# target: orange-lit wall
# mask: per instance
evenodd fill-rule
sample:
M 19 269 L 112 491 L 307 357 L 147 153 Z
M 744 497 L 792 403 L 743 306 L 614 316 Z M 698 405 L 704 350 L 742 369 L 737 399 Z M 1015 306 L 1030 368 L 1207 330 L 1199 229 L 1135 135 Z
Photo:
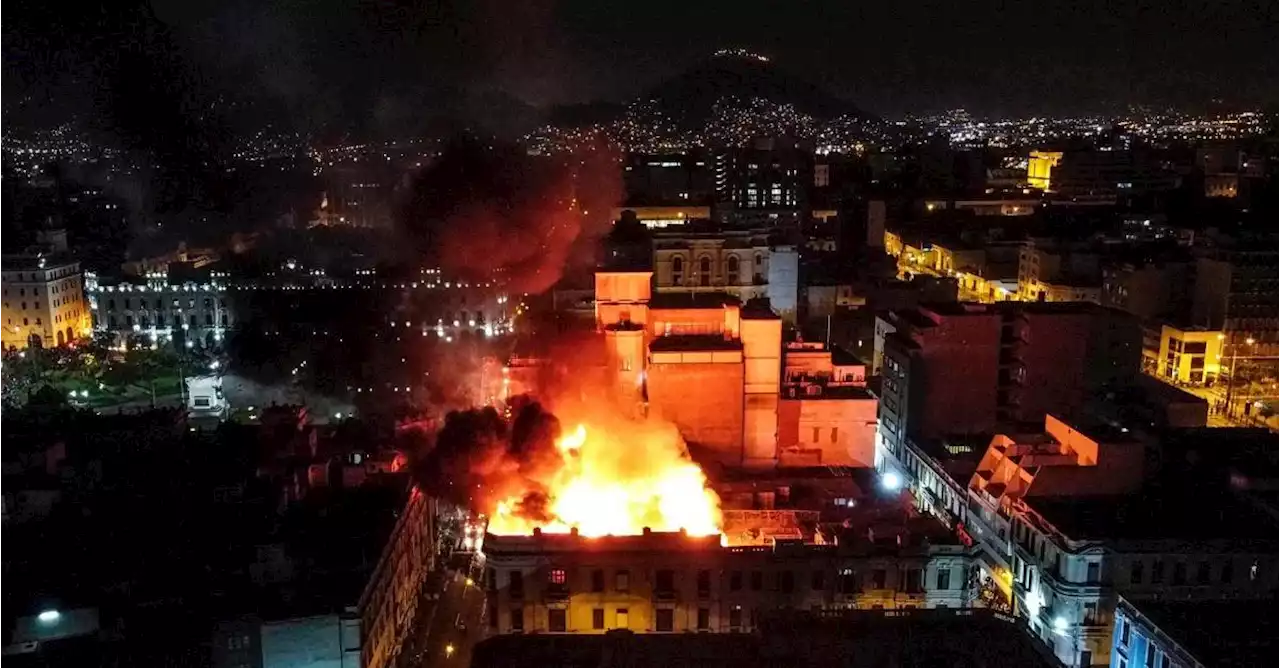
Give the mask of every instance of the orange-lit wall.
M 846 399 L 825 398 L 815 399 L 781 400 L 779 407 L 779 464 L 785 466 L 839 466 L 870 467 L 874 466 L 874 444 L 877 402 L 873 399 Z
M 741 353 L 737 351 L 691 352 L 652 353 L 647 374 L 647 384 L 650 414 L 675 424 L 685 439 L 726 464 L 741 465 L 743 457 L 744 375 Z
M 782 321 L 776 317 L 746 317 L 741 320 L 741 336 L 744 348 L 744 438 L 743 442 L 744 458 L 743 465 L 769 468 L 777 463 L 778 411 L 782 337 Z
M 671 335 L 702 334 L 725 334 L 729 338 L 738 338 L 740 334 L 740 312 L 738 307 L 730 305 L 721 309 L 695 308 L 683 309 L 649 309 L 648 320 L 650 335 L 656 337 Z
M 597 272 L 595 276 L 596 318 L 598 328 L 626 321 L 643 324 L 647 321 L 648 313 L 647 304 L 651 296 L 650 287 L 652 272 Z

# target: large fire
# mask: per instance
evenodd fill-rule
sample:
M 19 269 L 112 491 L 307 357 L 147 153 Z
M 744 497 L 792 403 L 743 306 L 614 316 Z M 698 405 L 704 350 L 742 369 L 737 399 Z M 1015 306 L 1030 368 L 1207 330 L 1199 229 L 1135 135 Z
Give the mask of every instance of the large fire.
M 499 501 L 489 521 L 489 532 L 500 535 L 529 535 L 536 527 L 547 533 L 567 533 L 576 528 L 579 534 L 588 537 L 641 534 L 646 527 L 654 531 L 685 531 L 692 536 L 720 535 L 722 521 L 718 496 L 709 488 L 703 471 L 690 460 L 678 434 L 641 429 L 614 437 L 601 436 L 581 425 L 555 442 L 564 463 L 547 479 L 547 505 L 543 514 L 550 520 L 535 520 L 519 512 L 521 497 L 515 496 Z

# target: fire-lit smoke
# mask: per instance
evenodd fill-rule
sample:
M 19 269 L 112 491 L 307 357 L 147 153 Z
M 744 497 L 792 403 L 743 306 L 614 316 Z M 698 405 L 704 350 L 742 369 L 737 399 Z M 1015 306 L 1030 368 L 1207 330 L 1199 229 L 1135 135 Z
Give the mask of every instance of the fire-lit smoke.
M 504 282 L 512 292 L 540 293 L 552 286 L 568 268 L 592 263 L 598 241 L 611 227 L 611 211 L 620 196 L 618 165 L 610 156 L 598 154 L 566 161 L 532 157 L 516 147 L 462 138 L 451 143 L 438 158 L 415 175 L 403 196 L 397 219 L 402 234 L 429 261 L 462 280 L 485 281 L 495 278 Z
M 550 533 L 566 533 L 575 528 L 584 536 L 640 534 L 646 527 L 654 531 L 686 531 L 692 535 L 714 535 L 722 531 L 718 496 L 708 488 L 704 472 L 689 458 L 683 442 L 673 425 L 626 415 L 603 404 L 567 406 L 563 421 L 527 399 L 516 401 L 510 421 L 490 408 L 451 413 L 446 419 L 434 449 L 421 466 L 428 486 L 452 501 L 489 515 L 489 532 L 502 535 L 531 533 L 535 527 Z

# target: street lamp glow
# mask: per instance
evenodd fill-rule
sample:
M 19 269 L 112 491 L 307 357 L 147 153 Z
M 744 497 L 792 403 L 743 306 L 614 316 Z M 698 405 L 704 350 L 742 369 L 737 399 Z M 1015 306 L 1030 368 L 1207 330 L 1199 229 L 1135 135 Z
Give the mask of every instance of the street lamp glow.
M 216 360 L 210 362 L 209 367 L 212 370 L 217 370 L 220 366 L 220 362 Z
M 1053 627 L 1055 631 L 1061 633 L 1066 631 L 1068 624 L 1067 620 L 1062 616 L 1056 616 L 1053 621 Z
M 46 624 L 52 624 L 57 622 L 60 618 L 60 612 L 54 609 L 51 609 L 40 612 L 37 617 L 40 622 Z
M 900 489 L 902 485 L 902 481 L 901 477 L 898 473 L 891 471 L 884 473 L 881 479 L 881 484 L 884 489 L 891 491 L 896 491 Z

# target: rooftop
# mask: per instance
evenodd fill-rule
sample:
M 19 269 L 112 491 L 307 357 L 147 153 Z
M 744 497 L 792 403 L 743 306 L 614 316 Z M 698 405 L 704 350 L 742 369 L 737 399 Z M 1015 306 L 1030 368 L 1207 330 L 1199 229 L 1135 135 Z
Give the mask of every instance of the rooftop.
M 1274 551 L 1276 543 L 1275 519 L 1253 505 L 1217 485 L 1203 485 L 1198 489 L 1185 487 L 1150 488 L 1134 494 L 1097 496 L 1035 497 L 1028 499 L 1028 505 L 1068 537 L 1075 540 L 1217 540 L 1255 542 Z
M 740 305 L 740 300 L 735 296 L 722 292 L 656 292 L 650 299 L 649 306 L 653 309 L 716 309 L 728 305 Z
M 1277 656 L 1277 632 L 1280 628 L 1280 619 L 1277 615 L 1277 600 L 1273 598 L 1259 601 L 1146 601 L 1129 603 L 1200 662 L 1207 666 L 1267 666 Z

